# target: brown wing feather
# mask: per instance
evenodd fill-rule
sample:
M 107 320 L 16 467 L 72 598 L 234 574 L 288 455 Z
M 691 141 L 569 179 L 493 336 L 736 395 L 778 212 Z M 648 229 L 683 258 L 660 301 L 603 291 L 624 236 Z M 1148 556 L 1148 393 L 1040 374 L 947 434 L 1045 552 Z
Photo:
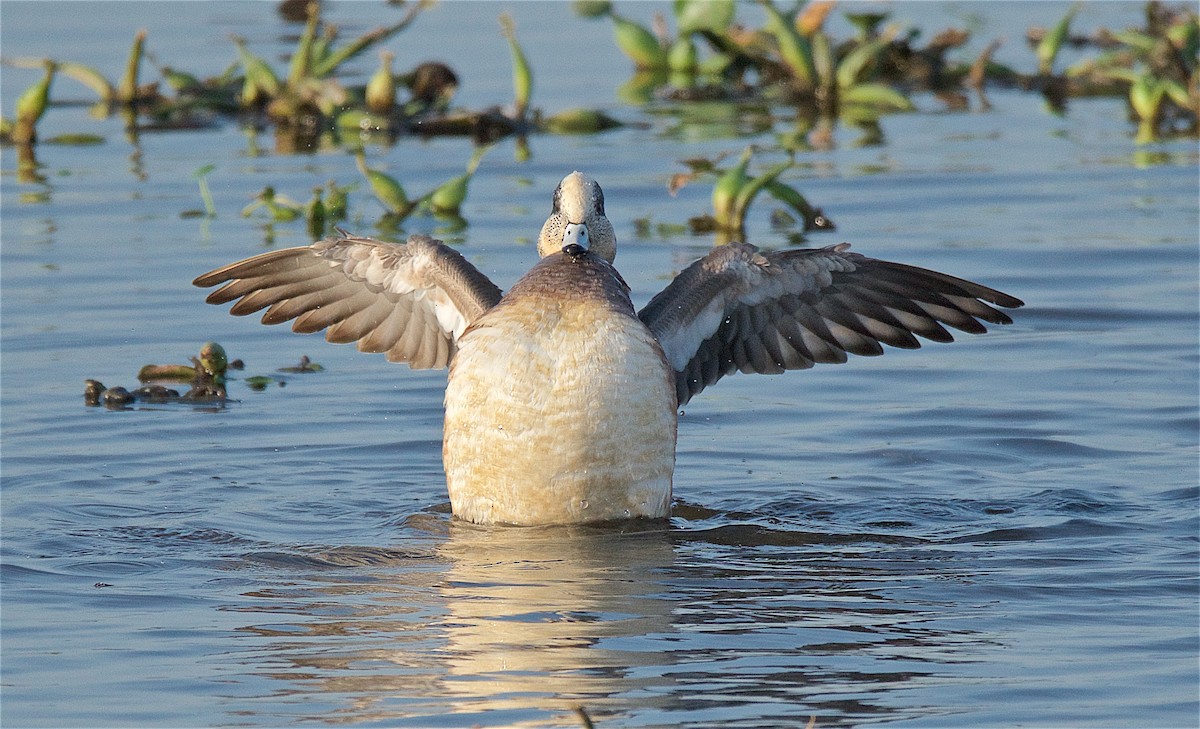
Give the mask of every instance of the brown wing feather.
M 319 241 L 310 246 L 272 251 L 215 270 L 197 277 L 193 284 L 203 287 L 225 284 L 208 295 L 206 301 L 215 304 L 235 302 L 229 311 L 235 315 L 245 315 L 266 309 L 261 319 L 265 325 L 294 320 L 292 329 L 300 334 L 326 330 L 326 340 L 337 343 L 357 342 L 360 351 L 385 353 L 389 361 L 406 362 L 413 368 L 445 367 L 454 353 L 457 336 L 501 299 L 500 290 L 456 251 L 431 238 L 413 235 L 404 245 L 345 235 Z
M 730 372 L 769 373 L 808 368 L 817 363 L 842 363 L 849 354 L 872 356 L 883 354 L 885 345 L 911 349 L 921 347 L 918 337 L 939 342 L 954 341 L 947 327 L 970 333 L 986 332 L 984 323 L 1009 324 L 1011 317 L 991 305 L 1012 308 L 1024 305 L 1018 298 L 976 283 L 922 268 L 868 258 L 848 251 L 847 243 L 822 249 L 764 253 L 752 245 L 737 243 L 717 248 L 684 270 L 638 314 L 662 344 L 675 373 L 680 405 Z

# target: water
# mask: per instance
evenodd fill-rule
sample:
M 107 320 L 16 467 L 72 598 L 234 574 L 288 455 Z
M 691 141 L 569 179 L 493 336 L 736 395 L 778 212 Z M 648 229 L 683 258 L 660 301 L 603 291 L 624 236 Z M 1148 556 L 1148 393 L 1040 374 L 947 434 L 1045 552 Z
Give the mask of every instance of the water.
M 959 342 L 776 377 L 730 377 L 689 404 L 680 424 L 676 514 L 669 525 L 605 529 L 483 529 L 450 520 L 440 463 L 441 373 L 420 373 L 207 307 L 189 281 L 200 272 L 265 249 L 307 243 L 302 227 L 237 214 L 265 184 L 303 200 L 315 184 L 358 180 L 348 154 L 274 155 L 269 132 L 254 140 L 226 119 L 200 130 L 124 134 L 119 119 L 93 120 L 82 105 L 53 108 L 42 132 L 103 134 L 99 147 L 39 146 L 44 183 L 18 181 L 13 149 L 2 152 L 3 564 L 0 723 L 6 726 L 263 726 L 346 723 L 394 726 L 579 726 L 575 706 L 604 726 L 841 726 L 1195 726 L 1197 722 L 1197 152 L 1193 141 L 1136 149 L 1120 102 L 1080 100 L 1056 118 L 1033 95 L 996 90 L 990 112 L 946 113 L 933 97 L 917 97 L 922 113 L 886 118 L 884 146 L 855 148 L 853 130 L 839 130 L 837 150 L 804 154 L 788 178 L 840 225 L 811 244 L 851 241 L 858 251 L 968 276 L 1026 299 L 1014 325 Z M 419 216 L 405 230 L 441 234 L 502 285 L 527 269 L 553 184 L 574 167 L 601 180 L 622 247 L 617 261 L 641 305 L 711 239 L 652 232 L 705 210 L 706 185 L 666 195 L 664 183 L 686 157 L 733 152 L 772 135 L 733 136 L 730 125 L 686 123 L 669 103 L 642 110 L 615 100 L 628 71 L 603 25 L 574 20 L 565 4 L 443 4 L 394 44 L 401 67 L 440 54 L 464 76 L 460 102 L 475 109 L 508 100 L 508 58 L 494 16 L 510 8 L 538 76 L 534 103 L 551 110 L 589 104 L 640 125 L 593 137 L 534 137 L 530 162 L 514 163 L 511 139 L 490 152 L 472 186 L 462 231 Z M 147 27 L 159 62 L 216 74 L 232 59 L 231 29 L 281 56 L 293 32 L 264 4 L 3 4 L 5 56 L 56 54 L 97 65 L 115 77 L 135 27 Z M 129 386 L 142 363 L 183 361 L 212 338 L 261 375 L 309 355 L 327 368 L 258 393 L 235 381 L 227 408 L 162 406 L 119 412 L 83 407 L 82 379 Z M 1033 64 L 1018 39 L 1027 23 L 1054 23 L 1065 5 L 898 5 L 921 28 L 972 22 L 975 48 L 1003 34 L 1006 63 Z M 406 140 L 368 155 L 417 191 L 458 172 L 471 154 L 465 139 Z M 392 9 L 358 2 L 329 9 L 348 35 L 384 22 Z M 1136 23 L 1138 4 L 1086 4 L 1078 28 Z M 207 163 L 219 216 L 209 222 L 179 215 L 201 205 L 192 172 Z M 381 209 L 360 190 L 352 194 L 350 229 L 371 234 Z M 760 246 L 784 244 L 757 202 L 747 235 Z M 5 68 L 4 110 L 35 74 Z M 60 78 L 55 98 L 87 99 L 87 91 Z M 89 30 L 65 52 L 54 42 L 76 24 Z

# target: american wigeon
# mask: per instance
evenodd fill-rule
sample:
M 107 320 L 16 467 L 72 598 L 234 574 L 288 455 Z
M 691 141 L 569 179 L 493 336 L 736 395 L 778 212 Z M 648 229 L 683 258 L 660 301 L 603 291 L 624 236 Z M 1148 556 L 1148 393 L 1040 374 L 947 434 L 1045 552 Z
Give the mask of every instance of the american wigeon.
M 358 348 L 416 368 L 450 367 L 446 394 L 443 457 L 453 514 L 471 522 L 533 525 L 667 517 L 670 509 L 678 407 L 731 372 L 772 373 L 846 361 L 848 354 L 882 355 L 882 345 L 919 348 L 918 336 L 945 343 L 954 339 L 943 325 L 971 333 L 985 332 L 984 322 L 1007 325 L 1012 319 L 992 306 L 1019 307 L 1022 301 L 989 287 L 933 271 L 860 256 L 843 244 L 825 248 L 766 252 L 744 242 L 720 246 L 689 266 L 638 313 L 630 300 L 628 287 L 614 267 L 615 235 L 606 215 L 599 184 L 577 171 L 561 181 L 537 245 L 541 260 L 505 294 L 458 252 L 429 237 L 413 235 L 403 245 L 341 234 L 307 246 L 268 252 L 204 274 L 193 282 L 202 287 L 225 284 L 206 298 L 213 305 L 237 300 L 230 313 L 244 315 L 267 308 L 261 320 L 269 325 L 294 319 L 293 331 L 309 333 L 325 329 L 328 342 L 357 342 Z

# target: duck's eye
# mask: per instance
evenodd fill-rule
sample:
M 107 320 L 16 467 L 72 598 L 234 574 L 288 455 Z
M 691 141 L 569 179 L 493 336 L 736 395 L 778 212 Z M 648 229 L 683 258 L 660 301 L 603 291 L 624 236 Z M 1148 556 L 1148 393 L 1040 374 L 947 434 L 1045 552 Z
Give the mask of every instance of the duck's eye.
M 599 185 L 594 183 L 595 191 L 594 201 L 595 203 L 595 211 L 598 215 L 603 216 L 605 215 L 604 204 L 604 195 L 602 189 Z

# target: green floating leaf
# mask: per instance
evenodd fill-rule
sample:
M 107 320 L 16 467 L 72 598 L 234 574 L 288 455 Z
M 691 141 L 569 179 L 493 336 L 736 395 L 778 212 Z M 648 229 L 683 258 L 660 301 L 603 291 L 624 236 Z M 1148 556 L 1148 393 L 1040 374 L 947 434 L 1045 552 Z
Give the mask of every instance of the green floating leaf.
M 1146 121 L 1152 121 L 1157 117 L 1163 98 L 1166 92 L 1166 85 L 1159 79 L 1147 72 L 1139 77 L 1131 86 L 1129 98 L 1132 107 L 1140 119 Z
M 481 160 L 492 147 L 490 146 L 478 148 L 473 155 L 464 174 L 456 177 L 442 184 L 429 195 L 429 201 L 430 207 L 435 213 L 449 215 L 457 214 L 466 198 L 470 181 L 476 171 Z
M 747 147 L 743 152 L 738 162 L 731 168 L 723 173 L 714 186 L 711 197 L 714 214 L 719 227 L 736 227 L 735 220 L 735 214 L 736 202 L 738 195 L 747 182 L 746 170 L 753 152 L 753 147 Z
M 886 33 L 872 41 L 861 44 L 847 54 L 837 66 L 837 84 L 840 89 L 848 89 L 865 78 L 865 73 L 870 66 L 877 61 L 882 52 L 888 47 L 895 33 Z
M 611 0 L 573 0 L 572 7 L 577 16 L 584 18 L 599 18 L 611 12 L 612 8 L 612 4 Z
M 543 120 L 543 127 L 551 133 L 562 134 L 588 134 L 622 126 L 621 122 L 598 110 L 581 108 L 562 111 Z
M 839 92 L 841 101 L 844 105 L 864 105 L 884 109 L 902 111 L 913 111 L 915 107 L 912 102 L 899 91 L 884 84 L 874 83 L 860 83 Z
M 260 375 L 245 377 L 244 381 L 253 391 L 263 391 L 270 385 L 279 382 L 282 386 L 282 382 L 271 376 Z
M 614 24 L 614 40 L 623 53 L 633 61 L 638 69 L 660 69 L 666 67 L 666 52 L 653 33 L 637 23 L 621 17 L 615 13 L 611 13 L 611 18 Z
M 735 203 L 735 226 L 738 230 L 743 227 L 746 214 L 752 201 L 764 187 L 775 181 L 778 176 L 793 165 L 794 161 L 790 159 L 776 165 L 763 174 L 750 180 L 738 193 Z
M 118 84 L 116 91 L 117 100 L 127 103 L 135 100 L 138 92 L 138 81 L 141 62 L 144 54 L 144 47 L 147 33 L 144 29 L 137 32 L 128 58 L 125 72 Z

